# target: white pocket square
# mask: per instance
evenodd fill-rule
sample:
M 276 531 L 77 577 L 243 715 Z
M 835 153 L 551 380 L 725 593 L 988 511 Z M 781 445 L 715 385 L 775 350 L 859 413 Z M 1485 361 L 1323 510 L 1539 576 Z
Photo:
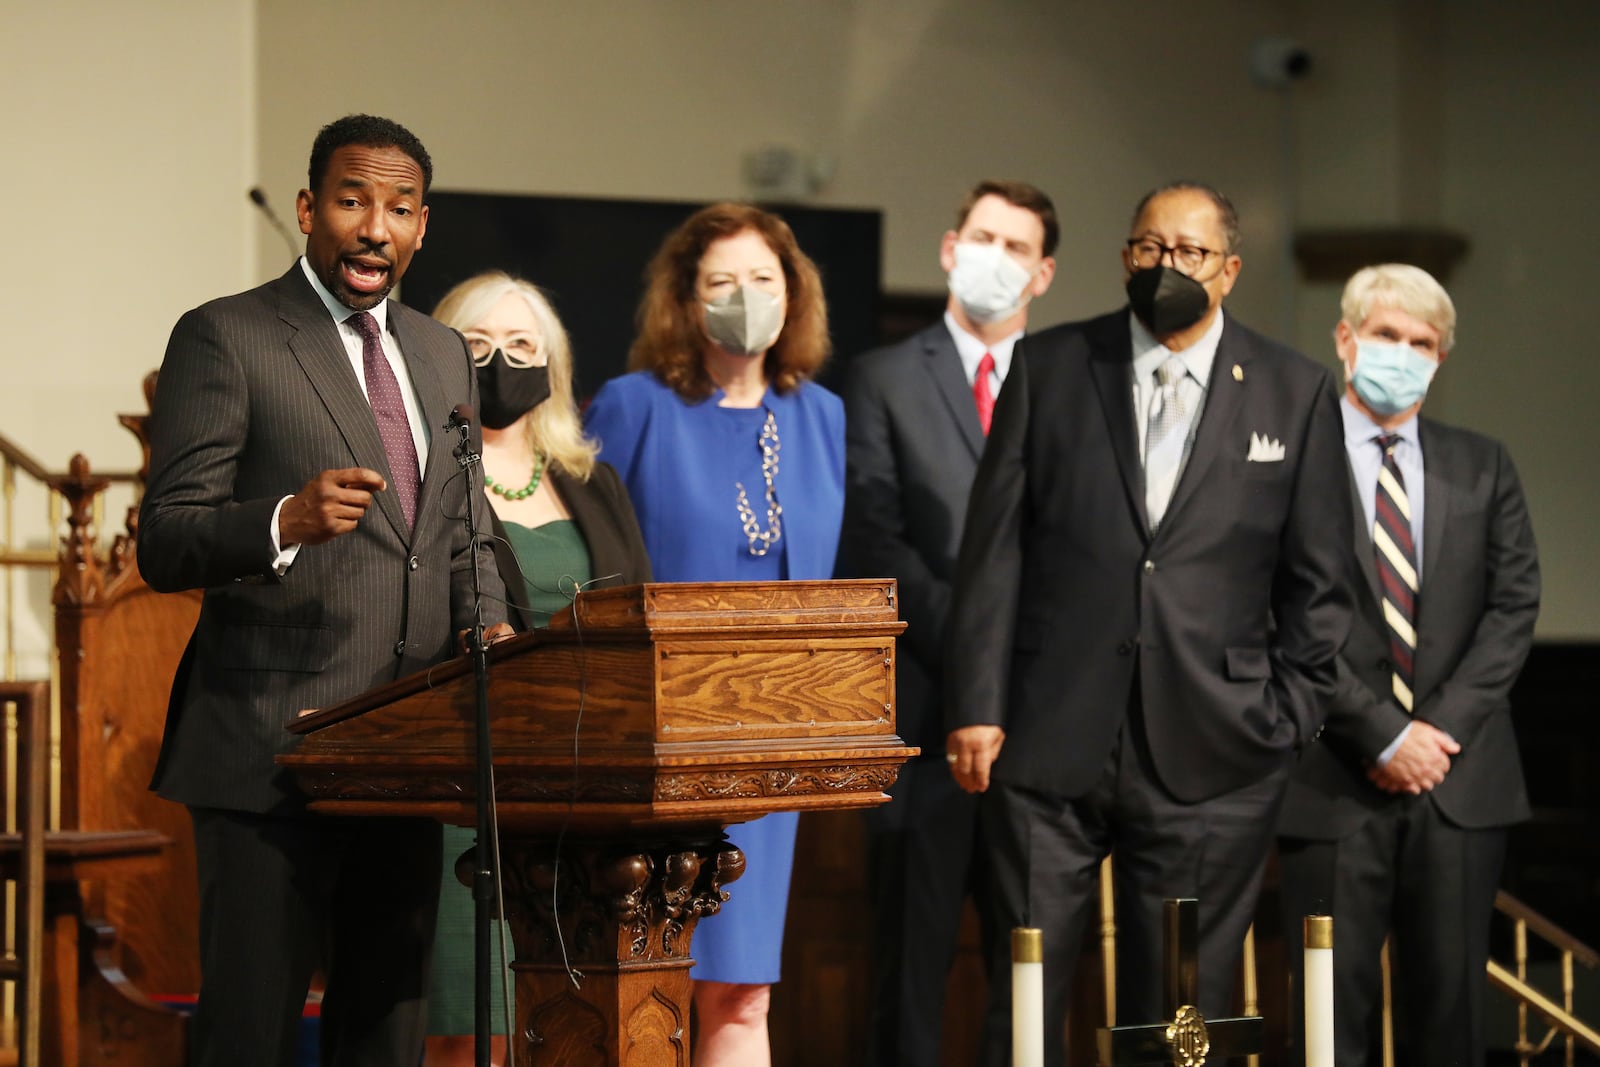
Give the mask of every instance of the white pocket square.
M 1279 462 L 1285 459 L 1285 449 L 1281 441 L 1274 439 L 1270 439 L 1258 433 L 1251 433 L 1247 457 L 1248 462 Z

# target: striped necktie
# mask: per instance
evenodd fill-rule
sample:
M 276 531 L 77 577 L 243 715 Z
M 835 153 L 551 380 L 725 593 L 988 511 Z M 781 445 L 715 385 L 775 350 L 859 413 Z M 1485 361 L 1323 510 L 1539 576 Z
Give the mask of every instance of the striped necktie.
M 1416 644 L 1415 621 L 1419 587 L 1409 499 L 1394 454 L 1395 447 L 1401 440 L 1400 435 L 1386 434 L 1375 438 L 1383 453 L 1383 462 L 1378 478 L 1373 536 L 1376 563 L 1383 597 L 1382 610 L 1389 635 L 1393 696 L 1408 713 L 1413 710 L 1413 675 Z

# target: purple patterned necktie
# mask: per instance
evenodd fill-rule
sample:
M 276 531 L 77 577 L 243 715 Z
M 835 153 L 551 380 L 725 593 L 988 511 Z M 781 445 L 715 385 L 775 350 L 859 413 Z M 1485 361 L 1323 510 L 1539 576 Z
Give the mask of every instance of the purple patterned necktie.
M 362 311 L 345 320 L 362 338 L 364 372 L 367 394 L 387 457 L 393 488 L 397 492 L 408 529 L 414 525 L 420 481 L 416 447 L 398 380 L 383 351 L 378 324 L 372 314 Z

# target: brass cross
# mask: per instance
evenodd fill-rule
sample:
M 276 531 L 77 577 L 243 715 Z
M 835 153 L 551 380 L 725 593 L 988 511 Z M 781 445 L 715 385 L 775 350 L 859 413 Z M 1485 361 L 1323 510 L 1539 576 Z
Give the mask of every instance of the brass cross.
M 1138 1065 L 1172 1064 L 1178 1067 L 1202 1067 L 1212 1055 L 1220 1059 L 1261 1052 L 1263 1019 L 1259 1016 L 1205 1020 L 1195 1005 L 1198 999 L 1198 902 L 1193 899 L 1168 899 L 1164 908 L 1164 1020 L 1154 1023 L 1101 1028 L 1098 1033 L 1098 1060 L 1101 1067 L 1134 1067 Z

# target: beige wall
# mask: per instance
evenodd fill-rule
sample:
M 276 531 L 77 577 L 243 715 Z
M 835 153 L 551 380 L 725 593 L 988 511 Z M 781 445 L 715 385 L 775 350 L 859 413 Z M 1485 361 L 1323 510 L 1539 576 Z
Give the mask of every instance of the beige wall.
M 598 5 L 486 2 L 443 9 L 428 0 L 389 0 L 384 21 L 413 30 L 385 36 L 381 61 L 410 78 L 365 77 L 347 42 L 375 8 L 307 0 L 261 0 L 261 173 L 273 198 L 284 205 L 303 183 L 306 149 L 317 127 L 339 109 L 368 109 L 399 116 L 428 143 L 442 188 L 627 197 L 702 199 L 745 195 L 741 155 L 764 144 L 786 144 L 836 160 L 836 175 L 813 203 L 885 208 L 885 283 L 894 289 L 943 289 L 935 251 L 960 196 L 973 181 L 988 175 L 1030 177 L 1054 194 L 1064 214 L 1062 276 L 1038 311 L 1044 322 L 1089 314 L 1119 300 L 1118 250 L 1133 202 L 1143 188 L 1178 173 L 1210 176 L 1234 192 L 1258 234 L 1274 214 L 1280 174 L 1259 160 L 1279 135 L 1278 101 L 1249 82 L 1244 55 L 1256 35 L 1287 30 L 1275 0 L 1204 6 L 1165 0 L 1140 5 L 1137 21 L 1117 5 L 1024 0 L 985 3 L 896 0 L 828 0 L 734 7 L 711 0 L 610 0 Z M 1265 271 L 1239 292 L 1241 309 L 1277 306 L 1278 281 Z M 262 274 L 280 269 L 280 246 L 263 244 Z M 330 82 L 345 88 L 331 106 Z
M 0 261 L 0 431 L 54 470 L 64 469 L 72 453 L 82 451 L 98 469 L 133 470 L 140 460 L 134 440 L 115 420 L 115 413 L 145 411 L 140 382 L 158 364 L 173 322 L 183 310 L 216 295 L 244 288 L 254 276 L 255 233 L 243 206 L 254 169 L 256 114 L 254 0 L 63 0 L 53 3 L 0 0 L 0 185 L 6 207 L 5 254 Z M 19 676 L 39 676 L 47 669 L 48 582 L 15 576 L 8 596 L 23 609 L 15 616 Z M 24 481 L 19 486 L 16 542 L 33 549 L 54 543 L 44 519 L 43 497 Z M 130 497 L 113 494 L 107 525 L 117 529 Z
M 1600 362 L 1591 315 L 1600 310 L 1600 256 L 1592 214 L 1600 152 L 1600 5 L 1575 3 L 1528 5 L 1521 16 L 1506 15 L 1490 0 L 1472 0 L 1450 34 L 1443 126 L 1442 209 L 1445 219 L 1472 236 L 1473 249 L 1451 286 L 1461 314 L 1456 357 L 1442 373 L 1441 415 L 1511 443 L 1528 491 L 1546 577 L 1540 634 L 1551 636 L 1600 636 L 1600 480 L 1595 473 L 1600 450 Z
M 1116 254 L 1136 194 L 1171 176 L 1207 177 L 1232 193 L 1244 215 L 1246 270 L 1231 305 L 1238 316 L 1326 358 L 1338 287 L 1296 285 L 1283 252 L 1291 226 L 1433 222 L 1468 233 L 1474 250 L 1451 283 L 1462 309 L 1462 340 L 1430 407 L 1508 440 L 1525 473 L 1548 575 L 1543 635 L 1600 637 L 1588 548 L 1599 517 L 1585 463 L 1600 435 L 1578 407 L 1597 373 L 1578 334 L 1596 270 L 1569 213 L 1595 163 L 1600 87 L 1592 62 L 1600 5 L 1562 0 L 1520 9 L 1483 0 L 1395 0 L 1091 3 L 1080 0 L 826 0 L 736 7 L 710 0 L 658 0 L 329 3 L 324 0 L 163 1 L 136 6 L 102 2 L 6 8 L 0 91 L 36 105 L 0 116 L 17 154 L 5 296 L 6 379 L 28 389 L 0 394 L 0 428 L 56 464 L 80 446 L 103 465 L 127 465 L 130 453 L 109 415 L 138 405 L 136 385 L 181 309 L 279 273 L 288 253 L 244 200 L 257 181 L 288 217 L 316 127 L 343 111 L 370 110 L 404 120 L 430 145 L 443 189 L 696 199 L 744 195 L 741 155 L 774 142 L 833 160 L 834 176 L 812 202 L 884 209 L 886 286 L 939 291 L 935 245 L 963 188 L 984 175 L 1027 177 L 1053 193 L 1064 219 L 1058 283 L 1035 310 L 1035 325 L 1103 311 L 1121 299 Z M 1295 36 L 1313 51 L 1314 72 L 1288 95 L 1259 88 L 1246 71 L 1249 46 L 1261 36 Z M 103 314 L 85 318 L 81 294 L 92 293 Z
M 23 443 L 54 468 L 80 449 L 99 465 L 127 468 L 138 465 L 131 438 L 108 417 L 111 412 L 144 410 L 139 381 L 159 360 L 174 319 L 187 307 L 248 283 L 255 257 L 253 222 L 242 209 L 256 154 L 253 3 L 249 0 L 168 0 L 135 4 L 106 0 L 27 3 L 4 0 L 0 24 L 0 143 L 4 143 L 7 253 L 0 261 L 5 389 L 0 395 L 0 431 Z

